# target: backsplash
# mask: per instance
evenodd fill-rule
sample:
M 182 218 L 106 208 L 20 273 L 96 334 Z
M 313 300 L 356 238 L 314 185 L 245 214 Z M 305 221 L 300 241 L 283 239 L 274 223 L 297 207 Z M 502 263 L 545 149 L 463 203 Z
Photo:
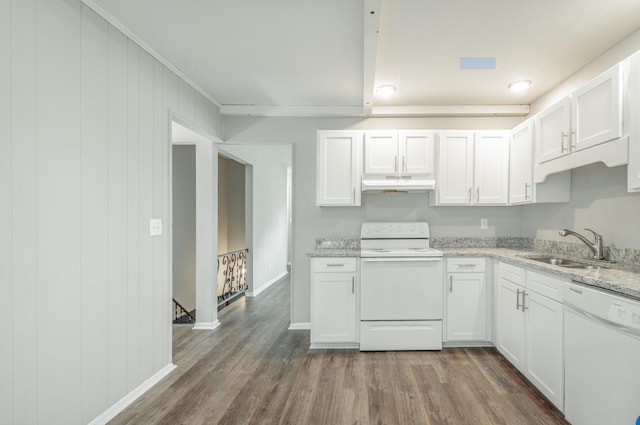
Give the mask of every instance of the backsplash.
M 582 243 L 573 243 L 561 241 L 540 240 L 536 238 L 533 248 L 535 251 L 539 251 L 555 255 L 562 256 L 590 259 L 592 255 L 591 251 Z M 640 250 L 629 248 L 616 248 L 615 245 L 604 246 L 604 255 L 607 260 L 634 267 L 640 267 Z
M 329 238 L 315 238 L 315 249 L 360 249 L 360 239 L 351 239 Z
M 533 238 L 517 237 L 433 237 L 430 239 L 432 248 L 505 248 L 529 250 L 533 249 Z

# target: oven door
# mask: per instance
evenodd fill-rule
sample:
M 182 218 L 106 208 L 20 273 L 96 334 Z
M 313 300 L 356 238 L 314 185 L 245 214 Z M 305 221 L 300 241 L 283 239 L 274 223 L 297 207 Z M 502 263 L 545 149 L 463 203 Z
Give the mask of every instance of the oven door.
M 361 258 L 361 321 L 392 321 L 441 320 L 443 307 L 443 257 L 405 257 L 399 258 L 385 257 L 383 258 Z

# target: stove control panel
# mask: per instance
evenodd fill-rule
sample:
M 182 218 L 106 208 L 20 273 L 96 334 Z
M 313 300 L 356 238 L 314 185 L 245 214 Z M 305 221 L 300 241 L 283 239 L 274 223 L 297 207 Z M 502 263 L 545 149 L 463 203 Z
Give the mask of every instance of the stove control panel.
M 363 223 L 361 230 L 361 239 L 394 239 L 417 238 L 429 238 L 429 227 L 427 222 L 384 222 L 380 223 Z

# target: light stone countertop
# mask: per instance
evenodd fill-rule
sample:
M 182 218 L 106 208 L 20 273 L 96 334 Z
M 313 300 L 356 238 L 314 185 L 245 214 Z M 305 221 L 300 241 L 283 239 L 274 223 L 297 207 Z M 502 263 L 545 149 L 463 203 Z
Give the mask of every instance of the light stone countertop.
M 598 288 L 612 291 L 618 294 L 631 297 L 640 300 L 640 273 L 624 270 L 617 268 L 615 263 L 598 262 L 581 259 L 576 260 L 611 268 L 587 269 L 571 269 L 539 262 L 525 258 L 523 256 L 544 255 L 546 253 L 534 251 L 503 248 L 484 248 L 436 248 L 442 251 L 445 257 L 475 257 L 484 256 L 515 265 L 554 275 L 564 279 L 570 280 Z M 306 255 L 309 257 L 360 257 L 360 249 L 342 249 L 320 248 Z

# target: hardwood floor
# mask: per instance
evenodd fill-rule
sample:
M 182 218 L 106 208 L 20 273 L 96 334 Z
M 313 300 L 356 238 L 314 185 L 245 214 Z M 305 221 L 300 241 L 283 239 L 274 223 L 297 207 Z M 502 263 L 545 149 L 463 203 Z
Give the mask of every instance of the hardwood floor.
M 221 327 L 213 331 L 192 331 L 190 325 L 174 325 L 174 361 L 178 368 L 113 420 L 110 424 L 341 424 L 383 424 L 387 425 L 422 424 L 489 424 L 493 425 L 566 424 L 561 414 L 531 388 L 511 366 L 493 348 L 445 349 L 440 352 L 375 352 L 363 353 L 353 350 L 309 350 L 309 331 L 287 331 L 289 323 L 289 280 L 284 280 L 253 299 L 239 300 L 220 313 Z

